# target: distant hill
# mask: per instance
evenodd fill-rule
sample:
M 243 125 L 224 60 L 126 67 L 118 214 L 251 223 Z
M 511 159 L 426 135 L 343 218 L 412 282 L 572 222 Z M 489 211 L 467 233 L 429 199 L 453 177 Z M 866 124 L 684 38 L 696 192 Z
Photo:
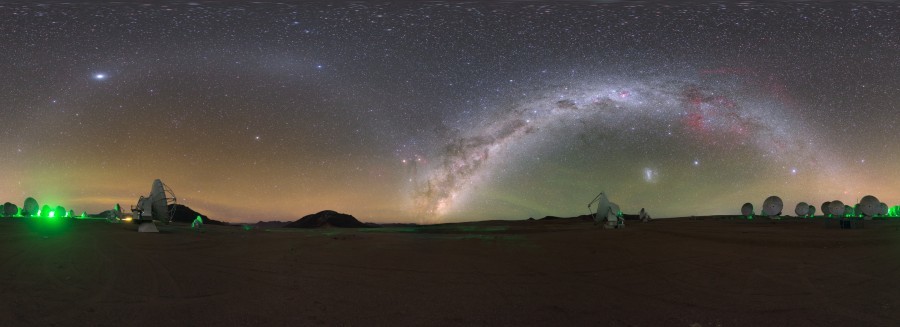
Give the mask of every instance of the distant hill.
M 329 210 L 325 210 L 317 213 L 308 215 L 301 218 L 284 226 L 286 228 L 312 228 L 329 227 L 352 228 L 356 228 L 373 227 L 372 224 L 366 224 L 361 222 L 351 215 L 344 214 Z
M 193 210 L 185 205 L 174 204 L 169 206 L 169 210 L 175 210 L 172 222 L 192 223 L 197 216 L 200 216 L 204 224 L 219 225 L 225 226 L 230 225 L 228 223 L 211 219 L 204 215 Z

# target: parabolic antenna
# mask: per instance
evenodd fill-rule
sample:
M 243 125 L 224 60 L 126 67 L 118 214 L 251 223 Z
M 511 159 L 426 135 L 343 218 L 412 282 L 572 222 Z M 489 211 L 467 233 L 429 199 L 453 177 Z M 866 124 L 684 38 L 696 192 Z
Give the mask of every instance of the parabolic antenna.
M 18 212 L 18 208 L 15 204 L 8 202 L 7 202 L 3 204 L 2 208 L 4 217 L 11 217 L 15 216 Z
M 169 187 L 157 179 L 153 183 L 149 197 L 141 196 L 135 206 L 132 206 L 133 219 L 138 220 L 139 223 L 138 232 L 159 232 L 155 226 L 154 221 L 157 220 L 166 223 L 170 222 L 174 214 L 174 210 L 169 210 L 169 206 L 176 204 L 176 197 Z
M 763 205 L 762 212 L 771 218 L 773 218 L 780 215 L 783 208 L 783 202 L 781 198 L 777 196 L 770 196 L 764 201 Z
M 813 217 L 815 216 L 816 210 L 815 206 L 811 205 L 809 205 L 808 215 L 809 217 Z
M 176 204 L 176 197 L 169 187 L 161 182 L 162 181 L 158 179 L 154 181 L 149 198 L 151 207 L 152 216 L 153 220 L 161 221 L 168 224 L 171 221 L 174 214 L 174 209 L 170 213 L 169 204 Z
M 605 221 L 608 213 L 610 209 L 610 204 L 605 192 L 600 192 L 588 205 L 589 211 L 594 218 L 595 223 L 599 223 Z M 591 210 L 592 205 L 596 203 L 597 204 L 597 208 L 596 212 Z
M 845 210 L 845 206 L 842 202 L 838 200 L 835 200 L 830 202 L 828 206 L 829 214 L 834 216 L 837 217 L 842 217 L 844 214 Z
M 39 207 L 38 203 L 34 198 L 30 197 L 29 197 L 24 201 L 23 210 L 25 212 L 27 212 L 27 216 L 37 216 L 40 207 Z
M 605 223 L 603 227 L 608 229 L 613 228 L 618 228 L 623 227 L 623 220 L 618 217 L 618 213 L 620 210 L 618 205 L 611 203 L 604 192 L 600 192 L 588 205 L 589 211 L 594 218 L 595 224 Z M 596 202 L 598 211 L 594 212 L 590 209 Z
M 827 217 L 827 216 L 831 215 L 830 208 L 830 202 L 825 202 L 821 205 L 821 209 L 823 216 Z
M 880 206 L 880 211 L 879 215 L 884 216 L 888 214 L 889 208 L 887 204 L 885 203 L 881 203 Z
M 621 210 L 618 204 L 610 202 L 609 212 L 607 215 L 607 224 L 604 226 L 607 228 L 620 228 L 624 227 L 624 219 L 620 216 Z
M 619 217 L 621 210 L 618 204 L 611 202 L 610 203 L 610 212 L 617 217 Z
M 810 207 L 807 203 L 803 202 L 799 202 L 801 203 L 798 203 L 795 209 L 795 214 L 799 217 L 803 217 L 807 215 L 809 211 Z
M 742 205 L 741 210 L 741 214 L 746 217 L 749 217 L 754 215 L 754 209 L 752 204 L 750 203 L 746 203 Z
M 881 214 L 882 209 L 880 200 L 875 197 L 871 195 L 867 195 L 860 200 L 859 207 L 860 212 L 865 216 L 864 220 L 871 220 L 873 216 Z

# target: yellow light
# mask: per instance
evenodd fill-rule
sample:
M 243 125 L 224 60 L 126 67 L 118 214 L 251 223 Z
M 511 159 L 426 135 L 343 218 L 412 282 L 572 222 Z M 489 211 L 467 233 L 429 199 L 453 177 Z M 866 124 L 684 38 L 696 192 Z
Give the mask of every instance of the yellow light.
M 133 220 L 131 219 L 133 218 L 130 217 L 122 219 L 124 221 L 129 222 Z

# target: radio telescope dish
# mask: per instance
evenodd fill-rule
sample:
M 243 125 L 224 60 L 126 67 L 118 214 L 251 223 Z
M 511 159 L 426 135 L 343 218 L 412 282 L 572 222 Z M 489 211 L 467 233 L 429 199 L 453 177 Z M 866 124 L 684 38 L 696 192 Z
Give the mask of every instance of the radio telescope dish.
M 830 207 L 830 202 L 826 201 L 821 206 L 821 208 L 823 216 L 828 217 L 830 214 L 831 216 Z
M 860 200 L 859 207 L 860 212 L 865 216 L 864 220 L 871 220 L 873 216 L 881 214 L 882 209 L 880 200 L 875 197 L 871 195 L 867 195 Z
M 174 214 L 174 209 L 169 211 L 169 206 L 176 204 L 176 197 L 169 187 L 163 183 L 157 178 L 153 183 L 149 197 L 141 196 L 135 206 L 131 206 L 134 219 L 139 221 L 138 232 L 159 232 L 153 221 L 157 220 L 166 223 L 171 221 Z
M 589 211 L 594 218 L 595 225 L 603 223 L 603 227 L 608 229 L 615 228 L 620 228 L 624 226 L 623 221 L 618 215 L 619 209 L 618 205 L 611 203 L 604 192 L 600 192 L 588 205 Z M 596 202 L 598 211 L 594 212 L 590 209 Z
M 795 214 L 799 217 L 803 217 L 807 215 L 809 211 L 810 207 L 807 203 L 803 202 L 799 202 L 795 208 Z
M 149 198 L 152 211 L 153 220 L 158 220 L 168 224 L 171 221 L 174 215 L 174 210 L 170 211 L 168 206 L 171 205 L 176 204 L 176 197 L 170 188 L 158 179 L 154 181 Z
M 23 208 L 23 213 L 27 213 L 26 216 L 36 216 L 38 215 L 39 207 L 38 203 L 34 198 L 30 197 L 29 197 L 24 201 Z
M 880 211 L 879 215 L 883 216 L 887 215 L 889 208 L 887 204 L 882 202 L 880 205 Z
M 809 205 L 808 215 L 809 217 L 813 217 L 815 216 L 816 210 L 815 206 L 811 205 Z
M 2 205 L 3 216 L 6 217 L 11 217 L 15 216 L 18 212 L 18 208 L 15 204 L 8 202 L 7 202 Z
M 742 205 L 741 210 L 741 214 L 746 217 L 750 217 L 754 215 L 754 209 L 752 204 L 750 203 L 746 203 Z
M 762 212 L 771 218 L 774 218 L 780 215 L 783 208 L 783 202 L 781 198 L 777 196 L 770 196 L 765 200 L 763 205 Z
M 845 210 L 845 206 L 841 201 L 837 200 L 833 201 L 831 201 L 828 206 L 829 214 L 833 215 L 836 217 L 842 217 L 844 214 Z

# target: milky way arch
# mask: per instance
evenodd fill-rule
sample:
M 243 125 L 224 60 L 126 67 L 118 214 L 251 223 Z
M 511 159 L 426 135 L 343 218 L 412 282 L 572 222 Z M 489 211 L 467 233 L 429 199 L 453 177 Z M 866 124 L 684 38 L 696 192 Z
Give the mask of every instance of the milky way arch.
M 516 144 L 531 134 L 558 133 L 550 123 L 572 120 L 588 120 L 614 133 L 621 132 L 630 125 L 622 122 L 637 118 L 661 131 L 677 127 L 690 133 L 691 138 L 702 145 L 727 149 L 737 145 L 754 147 L 761 157 L 791 165 L 801 162 L 818 165 L 813 152 L 816 147 L 812 131 L 803 125 L 794 124 L 782 109 L 764 95 L 739 85 L 717 85 L 684 79 L 676 80 L 655 78 L 649 81 L 635 81 L 595 83 L 586 82 L 545 92 L 538 96 L 522 100 L 511 108 L 494 115 L 476 128 L 461 132 L 444 146 L 430 169 L 423 172 L 426 182 L 415 191 L 414 199 L 417 212 L 427 221 L 436 221 L 456 204 L 455 198 L 472 188 L 473 180 L 478 176 L 494 168 L 495 156 L 507 145 Z

